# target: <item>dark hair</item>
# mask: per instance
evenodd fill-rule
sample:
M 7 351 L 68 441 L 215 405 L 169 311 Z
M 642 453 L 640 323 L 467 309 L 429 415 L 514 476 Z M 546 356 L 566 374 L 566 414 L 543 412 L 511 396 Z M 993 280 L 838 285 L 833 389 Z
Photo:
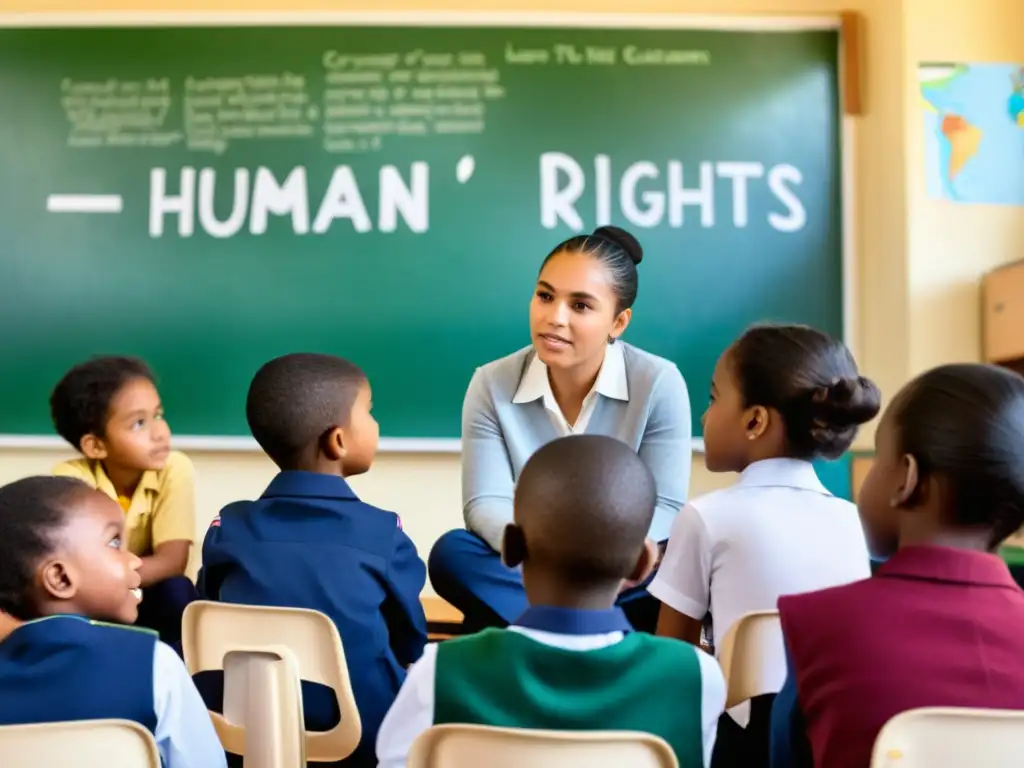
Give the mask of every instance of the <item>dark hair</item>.
M 878 388 L 871 380 L 860 375 L 851 353 L 843 343 L 816 329 L 801 325 L 769 325 L 750 327 L 730 348 L 729 360 L 743 397 L 745 407 L 759 405 L 777 410 L 784 420 L 789 452 L 796 458 L 822 457 L 835 459 L 849 449 L 860 425 L 871 420 L 879 412 L 881 397 Z
M 51 552 L 55 545 L 55 533 L 63 524 L 74 496 L 92 489 L 80 480 L 66 477 L 36 476 L 18 480 L 0 488 L 0 610 L 22 620 L 37 618 L 37 610 L 32 601 L 34 571 L 40 559 Z
M 563 252 L 584 253 L 600 261 L 610 273 L 612 286 L 617 298 L 617 312 L 631 308 L 636 298 L 638 290 L 638 279 L 637 266 L 642 262 L 643 250 L 638 240 L 624 229 L 614 226 L 602 226 L 589 235 L 578 235 L 564 241 L 554 248 L 545 258 L 541 270 L 553 256 Z
M 570 583 L 590 585 L 628 577 L 639 557 L 655 510 L 656 488 L 652 473 L 628 445 L 610 437 L 597 435 L 574 435 L 549 442 L 533 454 L 524 467 L 515 489 L 515 515 L 527 538 L 528 558 L 542 561 Z
M 155 384 L 155 377 L 147 364 L 138 358 L 118 356 L 104 356 L 93 358 L 70 369 L 55 386 L 50 397 L 50 407 L 52 420 L 57 433 L 78 450 L 82 439 L 88 433 L 101 437 L 104 433 L 113 399 L 126 384 L 137 379 L 145 379 Z
M 247 421 L 253 436 L 270 458 L 282 469 L 294 469 L 305 451 L 333 427 L 345 426 L 360 387 L 366 382 L 366 376 L 358 366 L 342 358 L 326 354 L 296 353 L 276 358 L 262 366 L 254 377 L 249 388 L 246 406 Z
M 951 364 L 935 368 L 919 376 L 901 390 L 889 408 L 900 454 L 911 454 L 916 458 L 921 478 L 933 475 L 944 477 L 952 497 L 954 524 L 967 527 L 988 527 L 992 529 L 991 546 L 995 546 L 1024 525 L 1024 379 L 1007 369 L 981 364 Z

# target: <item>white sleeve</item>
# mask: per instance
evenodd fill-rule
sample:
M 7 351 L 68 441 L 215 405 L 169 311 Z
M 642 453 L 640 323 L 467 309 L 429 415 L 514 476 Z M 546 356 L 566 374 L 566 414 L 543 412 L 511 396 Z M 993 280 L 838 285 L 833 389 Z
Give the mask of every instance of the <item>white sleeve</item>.
M 158 641 L 155 646 L 153 679 L 154 693 L 154 706 L 157 722 L 154 734 L 164 768 L 226 768 L 226 756 L 212 723 L 208 711 L 182 661 L 170 647 Z
M 647 591 L 656 598 L 678 612 L 696 620 L 704 620 L 710 608 L 710 598 L 712 559 L 710 537 L 701 515 L 691 504 L 685 504 L 674 520 L 666 551 L 659 569 Z
M 434 715 L 434 694 L 437 644 L 428 644 L 420 660 L 410 667 L 408 675 L 393 704 L 386 715 L 378 732 L 376 750 L 379 768 L 405 768 L 410 748 L 418 736 L 433 725 Z
M 701 720 L 702 724 L 704 768 L 710 768 L 714 748 L 716 740 L 719 720 L 724 711 L 726 699 L 726 685 L 722 671 L 718 661 L 708 653 L 695 648 L 701 668 L 702 692 Z

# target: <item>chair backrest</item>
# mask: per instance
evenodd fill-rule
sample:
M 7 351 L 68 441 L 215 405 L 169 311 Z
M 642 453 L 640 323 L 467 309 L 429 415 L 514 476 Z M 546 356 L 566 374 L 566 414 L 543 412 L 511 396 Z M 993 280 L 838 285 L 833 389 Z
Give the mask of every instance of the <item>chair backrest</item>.
M 248 717 L 273 718 L 276 727 L 289 729 L 298 712 L 296 742 L 304 749 L 304 760 L 316 762 L 335 762 L 349 756 L 358 745 L 361 737 L 361 722 L 353 695 L 341 639 L 334 623 L 321 612 L 303 609 L 240 605 L 197 600 L 187 607 L 183 617 L 182 643 L 186 664 L 191 674 L 224 669 L 224 714 L 210 712 L 214 725 L 226 749 L 231 752 L 255 758 L 254 750 L 246 748 L 246 731 L 250 730 L 259 741 L 250 743 L 285 759 L 294 745 L 290 730 L 284 731 L 279 743 L 266 742 L 273 735 L 265 733 L 259 723 L 254 723 L 260 730 L 248 729 Z M 337 726 L 326 732 L 304 732 L 299 679 L 319 683 L 334 689 L 342 719 Z M 257 688 L 268 689 L 288 712 L 254 711 L 253 707 L 269 698 L 249 695 L 254 683 L 246 681 L 253 675 L 258 675 Z M 286 684 L 280 674 L 291 664 L 292 682 Z M 277 674 L 276 683 L 270 679 Z
M 784 643 L 778 611 L 759 611 L 745 614 L 730 628 L 723 640 L 719 657 L 727 685 L 726 707 L 730 708 L 759 695 L 778 692 L 784 682 L 786 666 Z
M 413 743 L 406 764 L 407 768 L 462 768 L 466 766 L 485 766 L 489 768 L 602 768 L 678 768 L 677 758 L 667 743 L 660 738 L 646 733 L 614 731 L 551 731 L 450 724 L 434 726 L 423 732 Z
M 875 742 L 871 764 L 873 768 L 1010 768 L 1024 765 L 1024 712 L 960 708 L 921 708 L 906 711 L 896 715 L 883 726 Z
M 135 722 L 111 719 L 10 726 L 0 727 L 0 764 L 5 768 L 136 768 L 161 768 L 160 756 L 153 736 L 147 729 Z

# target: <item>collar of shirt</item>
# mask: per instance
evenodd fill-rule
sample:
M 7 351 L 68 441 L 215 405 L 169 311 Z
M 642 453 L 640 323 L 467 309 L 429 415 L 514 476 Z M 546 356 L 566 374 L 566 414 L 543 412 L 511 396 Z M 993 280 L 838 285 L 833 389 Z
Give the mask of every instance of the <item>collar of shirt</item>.
M 616 607 L 606 610 L 595 610 L 573 609 L 548 606 L 534 606 L 527 609 L 515 622 L 516 627 L 564 635 L 593 635 L 614 632 L 631 632 L 632 628 L 621 608 Z
M 271 482 L 263 494 L 263 498 L 288 497 L 336 499 L 346 499 L 357 500 L 358 498 L 345 479 L 339 476 L 302 471 L 281 471 Z
M 981 586 L 1002 587 L 1015 590 L 1019 589 L 1002 559 L 995 554 L 937 546 L 912 546 L 901 548 L 879 567 L 876 577 L 924 580 Z
M 104 469 L 102 462 L 98 461 L 90 462 L 96 482 L 96 488 L 116 501 L 119 499 L 119 495 Z M 136 488 L 131 498 L 134 499 L 138 494 L 150 491 L 158 494 L 160 487 L 158 472 L 153 470 L 148 470 L 143 472 Z
M 594 385 L 584 400 L 584 406 L 575 426 L 584 427 L 596 394 L 622 401 L 629 401 L 629 396 L 624 355 L 621 343 L 615 342 L 607 346 L 604 360 Z M 542 400 L 546 409 L 564 420 L 561 410 L 555 399 L 548 376 L 548 368 L 534 352 L 512 401 L 515 405 Z
M 825 495 L 831 495 L 821 482 L 810 462 L 792 458 L 773 458 L 755 462 L 742 471 L 736 486 L 751 487 L 783 487 L 816 492 Z

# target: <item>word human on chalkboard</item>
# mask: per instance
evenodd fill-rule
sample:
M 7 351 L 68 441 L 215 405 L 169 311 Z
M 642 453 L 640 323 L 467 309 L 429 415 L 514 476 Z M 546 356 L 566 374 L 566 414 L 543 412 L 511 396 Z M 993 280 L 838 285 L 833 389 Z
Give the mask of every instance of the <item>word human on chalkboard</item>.
M 281 181 L 265 166 L 252 171 L 243 168 L 235 169 L 233 176 L 233 194 L 229 215 L 219 218 L 214 206 L 218 176 L 216 169 L 184 167 L 180 170 L 176 193 L 169 192 L 166 168 L 152 169 L 150 179 L 149 233 L 152 238 L 164 236 L 166 217 L 177 217 L 177 235 L 187 238 L 196 232 L 196 222 L 206 234 L 218 238 L 228 238 L 240 233 L 247 223 L 250 234 L 260 235 L 266 233 L 270 216 L 288 216 L 295 235 L 325 234 L 336 220 L 347 220 L 357 233 L 371 232 L 374 226 L 356 177 L 349 165 L 336 166 L 326 189 L 311 202 L 306 167 L 296 167 Z M 413 162 L 410 169 L 408 184 L 397 167 L 385 164 L 378 171 L 377 230 L 384 232 L 395 232 L 400 218 L 412 232 L 423 233 L 429 228 L 429 165 L 424 162 Z

